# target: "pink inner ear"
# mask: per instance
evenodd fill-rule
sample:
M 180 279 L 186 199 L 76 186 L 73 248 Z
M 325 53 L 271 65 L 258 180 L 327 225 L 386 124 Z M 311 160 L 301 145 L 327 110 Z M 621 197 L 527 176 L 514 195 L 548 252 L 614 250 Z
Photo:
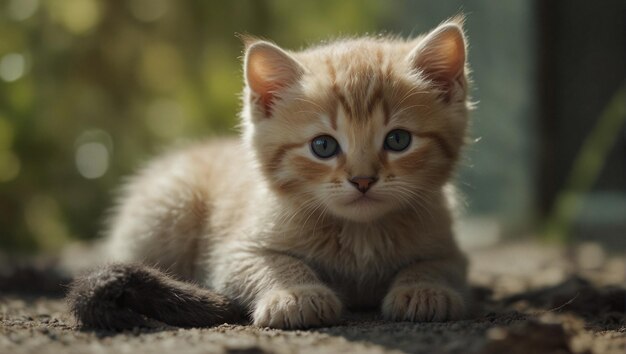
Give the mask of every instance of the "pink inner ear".
M 300 65 L 287 53 L 278 47 L 270 43 L 264 42 L 259 42 L 249 47 L 246 57 L 246 80 L 250 89 L 259 96 L 259 103 L 266 117 L 270 117 L 272 107 L 278 94 L 281 90 L 297 81 L 303 71 Z
M 277 85 L 273 86 L 269 85 L 263 88 L 262 93 L 259 93 L 260 97 L 259 98 L 259 103 L 261 104 L 265 116 L 268 117 L 272 114 L 272 107 L 275 99 L 275 95 L 281 87 Z
M 271 93 L 261 97 L 260 100 L 263 110 L 265 116 L 268 117 L 270 116 L 272 112 L 271 110 L 272 104 L 273 106 L 274 97 Z

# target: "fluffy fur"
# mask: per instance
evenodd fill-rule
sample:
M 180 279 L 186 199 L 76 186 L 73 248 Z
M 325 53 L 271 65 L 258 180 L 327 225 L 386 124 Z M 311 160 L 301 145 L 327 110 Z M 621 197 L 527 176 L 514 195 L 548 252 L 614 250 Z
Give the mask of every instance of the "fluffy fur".
M 67 298 L 74 316 L 80 319 L 83 327 L 117 330 L 131 329 L 135 327 L 147 327 L 151 325 L 151 320 L 157 320 L 174 326 L 189 327 L 209 326 L 226 322 L 238 321 L 242 316 L 238 309 L 225 297 L 189 283 L 178 281 L 153 268 L 137 264 L 117 264 L 108 266 L 78 278 L 72 283 Z
M 466 43 L 460 19 L 452 19 L 424 36 L 408 40 L 370 37 L 337 41 L 298 52 L 288 52 L 269 42 L 249 39 L 246 46 L 241 140 L 216 140 L 174 152 L 152 162 L 127 184 L 110 226 L 108 251 L 111 261 L 153 264 L 181 278 L 190 280 L 223 295 L 249 313 L 254 325 L 281 328 L 298 328 L 334 324 L 344 308 L 378 307 L 387 319 L 416 321 L 436 321 L 462 318 L 467 308 L 466 262 L 453 240 L 450 179 L 463 145 L 468 118 Z M 310 146 L 313 138 L 328 134 L 337 140 L 341 149 L 336 156 L 322 160 L 314 155 Z M 407 150 L 396 152 L 383 148 L 386 135 L 393 129 L 403 129 L 411 133 L 412 141 Z M 107 307 L 91 313 L 81 305 L 73 307 L 79 320 L 98 326 L 98 316 L 106 316 Z M 365 194 L 349 181 L 355 177 L 377 180 Z M 141 312 L 148 317 L 158 317 L 158 296 L 146 291 L 143 302 L 155 301 L 151 311 Z M 168 293 L 181 284 L 156 281 Z M 177 324 L 184 323 L 190 311 L 181 311 Z M 84 303 L 97 304 L 103 297 L 94 295 Z M 214 308 L 210 303 L 197 313 L 204 314 Z

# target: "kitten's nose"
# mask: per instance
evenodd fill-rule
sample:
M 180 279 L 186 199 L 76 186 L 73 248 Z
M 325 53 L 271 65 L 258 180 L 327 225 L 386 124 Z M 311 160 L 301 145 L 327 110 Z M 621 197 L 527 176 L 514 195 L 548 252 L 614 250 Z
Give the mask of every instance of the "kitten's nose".
M 377 177 L 371 177 L 355 176 L 357 177 L 353 177 L 348 181 L 357 188 L 360 192 L 365 193 L 366 193 L 373 184 L 377 181 Z

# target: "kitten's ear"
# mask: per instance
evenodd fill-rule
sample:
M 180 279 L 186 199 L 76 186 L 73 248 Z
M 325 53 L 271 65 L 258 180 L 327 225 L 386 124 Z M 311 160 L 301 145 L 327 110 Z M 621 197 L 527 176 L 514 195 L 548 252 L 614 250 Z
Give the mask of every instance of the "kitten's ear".
M 442 88 L 446 99 L 450 98 L 458 82 L 464 90 L 465 80 L 466 42 L 462 27 L 462 22 L 453 20 L 445 23 L 436 28 L 422 39 L 408 56 L 409 63 L 413 69 L 419 71 Z
M 293 84 L 300 78 L 304 71 L 301 65 L 289 54 L 277 46 L 268 42 L 262 41 L 258 41 L 247 46 L 244 66 L 246 82 L 251 91 L 258 95 L 259 101 L 262 105 L 266 116 L 270 115 L 272 105 L 276 97 L 280 90 Z

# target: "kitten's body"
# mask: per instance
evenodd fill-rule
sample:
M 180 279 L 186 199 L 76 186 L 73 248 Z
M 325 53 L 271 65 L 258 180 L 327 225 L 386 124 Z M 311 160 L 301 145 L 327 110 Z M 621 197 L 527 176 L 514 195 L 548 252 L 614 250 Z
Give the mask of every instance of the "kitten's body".
M 371 223 L 361 223 L 338 219 L 314 210 L 305 212 L 279 203 L 265 184 L 262 175 L 255 170 L 246 148 L 237 140 L 217 140 L 172 153 L 154 162 L 125 187 L 132 192 L 117 211 L 108 251 L 111 260 L 126 262 L 142 262 L 163 268 L 181 277 L 215 289 L 234 298 L 240 297 L 239 292 L 227 293 L 224 284 L 230 280 L 219 276 L 231 273 L 220 269 L 232 266 L 238 252 L 252 252 L 288 254 L 303 260 L 326 282 L 336 289 L 347 306 L 374 307 L 379 305 L 395 272 L 416 259 L 436 259 L 452 255 L 457 256 L 449 228 L 451 224 L 444 193 L 436 195 L 438 210 L 433 208 L 418 217 L 413 209 L 391 214 Z
M 111 260 L 152 264 L 225 295 L 251 312 L 255 324 L 284 328 L 292 328 L 335 323 L 343 306 L 358 308 L 381 306 L 387 318 L 409 320 L 439 320 L 462 317 L 466 307 L 465 260 L 453 241 L 448 182 L 464 139 L 468 111 L 464 39 L 458 23 L 449 22 L 425 37 L 409 41 L 367 38 L 338 42 L 297 53 L 287 53 L 265 41 L 249 44 L 246 57 L 246 85 L 243 114 L 244 136 L 242 140 L 218 140 L 174 152 L 150 164 L 127 185 L 111 224 L 109 254 Z M 341 147 L 329 158 L 317 158 L 308 143 L 317 136 L 332 136 Z M 397 151 L 382 147 L 394 128 L 410 132 L 413 138 L 405 150 Z M 365 190 L 361 190 L 362 179 L 368 180 Z

